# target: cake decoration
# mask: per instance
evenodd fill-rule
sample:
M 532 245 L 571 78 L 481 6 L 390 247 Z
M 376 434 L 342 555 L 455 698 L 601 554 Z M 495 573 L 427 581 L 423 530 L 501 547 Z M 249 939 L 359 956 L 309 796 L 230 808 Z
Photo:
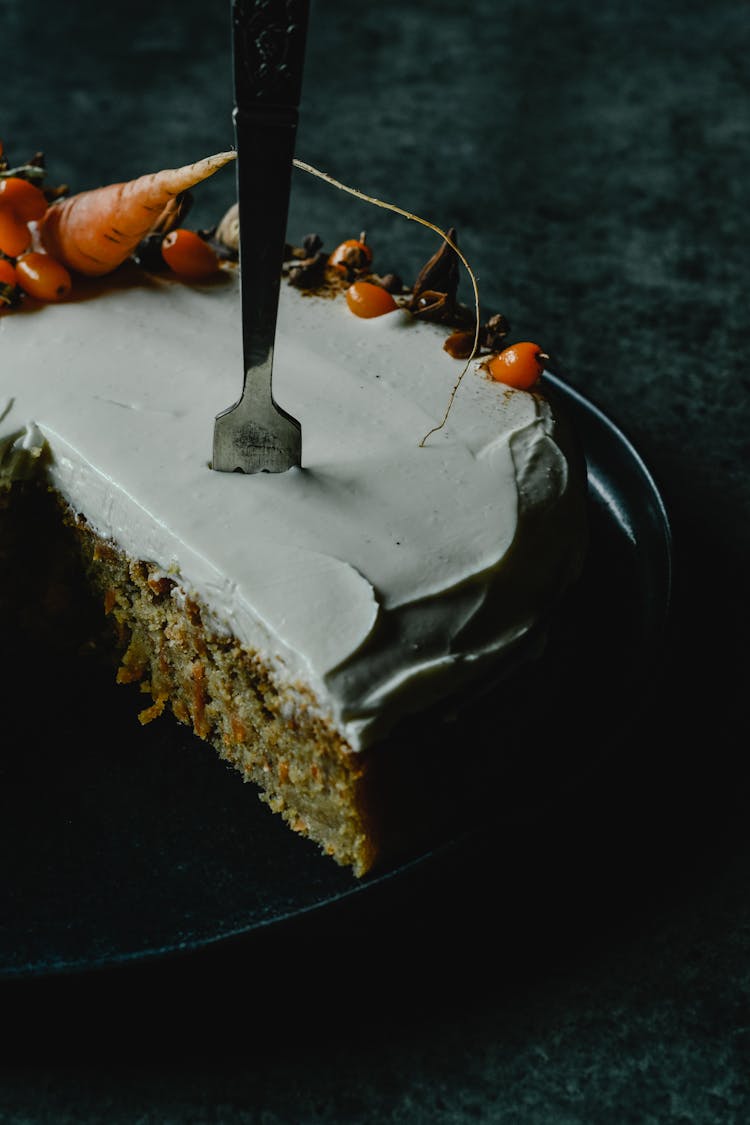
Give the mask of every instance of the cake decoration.
M 175 274 L 189 280 L 204 280 L 218 270 L 218 254 L 198 233 L 179 226 L 191 204 L 190 190 L 236 158 L 233 151 L 217 154 L 177 169 L 166 169 L 131 180 L 69 195 L 65 185 L 48 192 L 42 188 L 46 173 L 43 154 L 37 153 L 33 162 L 11 169 L 0 145 L 0 308 L 17 307 L 24 294 L 43 302 L 61 301 L 73 291 L 75 276 L 96 277 L 111 274 L 131 258 L 152 269 L 166 263 Z
M 220 265 L 218 256 L 208 241 L 202 238 L 197 232 L 185 227 L 178 227 L 160 238 L 160 251 L 165 262 L 175 274 L 189 281 L 204 281 L 218 273 Z
M 372 248 L 367 244 L 365 232 L 361 232 L 358 239 L 350 238 L 341 242 L 328 257 L 328 264 L 332 266 L 351 279 L 352 275 L 360 271 L 369 269 L 373 260 Z
M 39 187 L 30 181 L 17 175 L 7 175 L 0 179 L 0 208 L 9 207 L 19 219 L 26 223 L 41 219 L 45 214 L 48 204 L 46 197 Z
M 167 169 L 129 181 L 69 195 L 64 187 L 46 195 L 40 186 L 45 176 L 42 154 L 37 154 L 36 162 L 9 171 L 0 145 L 0 296 L 0 307 L 16 305 L 23 292 L 41 301 L 62 301 L 74 288 L 70 272 L 94 277 L 111 273 L 130 258 L 149 271 L 166 267 L 183 280 L 201 282 L 217 274 L 223 261 L 237 261 L 239 248 L 239 208 L 234 202 L 216 226 L 203 232 L 180 225 L 193 202 L 189 191 L 233 159 L 235 152 L 224 152 L 178 169 Z M 326 255 L 318 235 L 306 236 L 301 249 L 287 246 L 285 258 L 295 260 L 286 273 L 289 283 L 308 291 L 339 290 L 326 273 L 327 266 L 349 282 L 344 294 L 352 313 L 367 320 L 405 307 L 413 316 L 452 327 L 442 346 L 453 358 L 466 360 L 439 427 L 444 424 L 461 380 L 474 356 L 491 353 L 482 366 L 494 380 L 526 390 L 538 381 L 548 356 L 536 345 L 525 341 L 504 348 L 510 326 L 500 313 L 483 322 L 479 318 L 479 295 L 472 269 L 458 249 L 456 229 L 446 231 L 398 206 L 384 202 L 348 186 L 308 164 L 295 159 L 294 165 L 352 194 L 428 226 L 445 237 L 440 247 L 425 263 L 403 301 L 397 303 L 392 294 L 405 292 L 397 274 L 380 276 L 372 272 L 373 252 L 365 233 L 345 239 Z M 459 257 L 470 273 L 475 292 L 475 313 L 457 300 Z
M 363 318 L 370 318 L 380 316 L 397 310 L 399 306 L 390 292 L 377 284 L 367 281 L 355 281 L 346 289 L 346 297 L 347 305 L 354 314 Z
M 184 228 L 185 206 L 177 226 L 147 234 L 112 273 L 43 309 L 39 316 L 0 315 L 0 481 L 5 519 L 23 524 L 29 491 L 38 482 L 41 501 L 56 500 L 49 527 L 65 527 L 112 633 L 102 651 L 116 655 L 119 682 L 137 684 L 152 700 L 136 709 L 142 722 L 182 721 L 240 773 L 290 826 L 360 877 L 418 845 L 473 797 L 455 789 L 455 736 L 443 720 L 464 691 L 501 687 L 517 667 L 538 655 L 558 603 L 580 576 L 587 543 L 585 469 L 577 443 L 554 403 L 536 389 L 501 392 L 481 364 L 491 322 L 469 321 L 455 299 L 451 253 L 460 259 L 455 232 L 420 274 L 423 316 L 410 310 L 415 292 L 392 275 L 375 273 L 376 255 L 360 254 L 332 264 L 321 237 L 310 234 L 284 252 L 276 352 L 279 400 L 299 413 L 308 434 L 305 469 L 244 477 L 210 472 L 205 420 L 230 397 L 242 351 L 235 214 L 198 236 L 216 254 L 225 284 L 188 280 L 171 270 L 160 248 L 170 233 Z M 396 306 L 376 317 L 355 316 L 344 295 L 354 285 L 370 285 Z M 464 395 L 457 396 L 456 359 L 444 345 L 452 334 L 472 334 Z M 11 276 L 34 250 L 2 261 L 0 279 Z M 443 426 L 447 397 L 453 403 L 452 426 Z M 159 246 L 158 268 L 147 268 L 148 253 Z M 439 430 L 423 448 L 417 434 Z M 500 317 L 494 324 L 501 340 L 507 327 Z
M 212 175 L 236 157 L 230 150 L 177 169 L 166 169 L 125 182 L 108 185 L 69 196 L 48 208 L 40 223 L 40 237 L 44 250 L 68 268 L 86 276 L 96 277 L 110 273 L 127 260 L 143 238 L 169 221 L 176 209 L 179 196 Z
M 32 250 L 22 254 L 16 261 L 15 272 L 18 285 L 29 296 L 44 302 L 62 301 L 72 290 L 73 285 L 71 275 L 61 262 L 47 253 Z
M 522 341 L 507 347 L 481 364 L 480 368 L 486 370 L 492 379 L 518 389 L 529 390 L 539 382 L 546 362 L 551 358 L 537 344 L 527 341 Z

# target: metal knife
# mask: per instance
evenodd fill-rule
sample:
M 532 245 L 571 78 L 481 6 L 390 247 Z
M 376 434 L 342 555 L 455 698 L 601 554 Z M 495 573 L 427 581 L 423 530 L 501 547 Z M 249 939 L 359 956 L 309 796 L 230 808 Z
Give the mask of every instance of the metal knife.
M 308 0 L 232 0 L 232 38 L 235 104 L 233 114 L 237 152 L 236 169 L 240 235 L 239 259 L 244 367 L 243 389 L 240 399 L 215 417 L 212 468 L 219 471 L 282 472 L 301 463 L 301 424 L 275 402 L 272 386 L 273 357 L 292 170 L 308 21 Z

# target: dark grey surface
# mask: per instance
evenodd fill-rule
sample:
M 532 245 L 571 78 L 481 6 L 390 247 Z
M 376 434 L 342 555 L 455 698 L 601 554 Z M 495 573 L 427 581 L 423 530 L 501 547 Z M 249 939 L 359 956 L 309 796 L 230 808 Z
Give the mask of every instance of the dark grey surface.
M 664 489 L 676 534 L 676 601 L 669 643 L 651 690 L 601 734 L 621 748 L 608 770 L 500 856 L 462 856 L 393 894 L 269 938 L 144 968 L 4 989 L 0 1122 L 330 1122 L 737 1123 L 748 1120 L 750 929 L 745 708 L 750 446 L 747 359 L 747 184 L 750 180 L 747 7 L 738 3 L 499 3 L 350 6 L 319 0 L 314 2 L 297 154 L 357 187 L 456 230 L 477 273 L 485 308 L 505 312 L 516 338 L 535 338 L 552 353 L 559 374 L 603 406 L 629 433 Z M 0 0 L 3 84 L 0 136 L 15 151 L 45 150 L 54 178 L 83 187 L 190 160 L 231 144 L 228 4 L 44 5 Z M 329 243 L 367 228 L 380 264 L 412 275 L 436 245 L 428 232 L 295 173 L 289 231 L 293 239 L 317 230 Z M 231 199 L 231 175 L 219 175 L 196 194 L 195 224 L 210 223 Z

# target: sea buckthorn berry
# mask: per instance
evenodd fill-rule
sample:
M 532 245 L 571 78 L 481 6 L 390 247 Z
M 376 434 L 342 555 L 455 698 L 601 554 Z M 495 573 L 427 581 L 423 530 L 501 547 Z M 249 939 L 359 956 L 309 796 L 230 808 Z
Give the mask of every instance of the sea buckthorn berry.
M 386 314 L 398 308 L 397 303 L 392 295 L 380 286 L 370 282 L 359 281 L 353 283 L 346 291 L 346 299 L 350 310 L 358 316 L 365 318 L 371 318 Z
M 31 236 L 27 223 L 22 220 L 11 207 L 0 205 L 0 250 L 9 257 L 16 258 L 30 246 Z
M 212 247 L 196 232 L 186 228 L 178 228 L 166 234 L 161 245 L 162 257 L 172 271 L 185 280 L 192 281 L 205 280 L 217 272 L 219 268 L 219 259 Z
M 9 206 L 15 213 L 17 217 L 25 222 L 40 220 L 46 212 L 48 204 L 45 196 L 42 190 L 27 180 L 12 176 L 0 179 L 0 206 Z
M 537 344 L 530 342 L 520 342 L 510 346 L 488 360 L 486 366 L 493 379 L 518 389 L 529 389 L 538 381 L 544 369 L 544 363 L 550 358 Z
M 372 251 L 365 241 L 364 231 L 358 239 L 348 239 L 339 244 L 329 256 L 327 263 L 343 273 L 347 273 L 355 270 L 366 269 L 371 265 L 373 257 Z
M 67 269 L 53 257 L 45 253 L 32 251 L 19 258 L 16 264 L 16 272 L 18 284 L 28 295 L 46 302 L 58 301 L 67 296 L 72 287 L 71 277 Z

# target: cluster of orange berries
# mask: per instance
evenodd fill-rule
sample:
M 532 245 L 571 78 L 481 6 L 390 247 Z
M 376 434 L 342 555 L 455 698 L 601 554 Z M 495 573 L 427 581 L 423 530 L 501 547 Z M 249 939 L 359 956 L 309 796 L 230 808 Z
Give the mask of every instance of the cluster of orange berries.
M 70 291 L 72 284 L 70 275 L 64 266 L 49 256 L 34 249 L 31 224 L 42 219 L 47 210 L 48 202 L 44 192 L 30 181 L 19 176 L 10 175 L 0 179 L 0 285 L 8 288 L 4 290 L 10 301 L 20 291 L 44 301 L 59 300 Z M 0 141 L 0 157 L 4 150 Z
M 507 347 L 487 360 L 484 366 L 491 378 L 514 388 L 527 390 L 533 387 L 539 380 L 549 357 L 536 343 L 524 341 Z M 371 318 L 390 313 L 399 307 L 392 294 L 378 284 L 362 280 L 355 280 L 346 291 L 346 298 L 349 309 L 358 317 Z M 372 263 L 372 251 L 362 239 L 347 239 L 337 247 L 329 257 L 329 264 L 345 273 L 349 267 L 367 268 Z
M 355 315 L 364 318 L 373 318 L 394 311 L 398 306 L 392 294 L 381 286 L 364 280 L 355 280 L 346 291 L 346 298 L 348 306 Z M 349 238 L 339 244 L 329 256 L 328 264 L 343 274 L 351 275 L 352 271 L 367 270 L 372 263 L 373 253 L 362 234 L 359 239 Z
M 73 280 L 67 267 L 51 255 L 35 246 L 34 228 L 45 216 L 49 202 L 43 190 L 30 180 L 19 175 L 0 175 L 0 306 L 14 303 L 22 293 L 44 302 L 60 301 L 72 291 Z M 182 279 L 192 281 L 205 280 L 219 269 L 219 259 L 212 247 L 194 231 L 182 228 L 168 233 L 161 242 L 162 257 L 169 268 Z M 0 140 L 0 160 L 4 150 Z
M 73 289 L 71 275 L 64 265 L 46 252 L 34 248 L 33 226 L 44 218 L 49 204 L 45 193 L 27 178 L 7 174 L 0 177 L 0 305 L 13 303 L 20 291 L 44 302 L 60 301 Z M 168 232 L 160 241 L 159 248 L 162 260 L 174 274 L 186 281 L 198 282 L 210 279 L 220 268 L 219 256 L 210 244 L 195 231 L 182 227 Z M 538 381 L 548 358 L 536 344 L 521 341 L 488 358 L 484 366 L 493 379 L 517 388 L 529 389 Z M 391 292 L 372 281 L 357 279 L 346 289 L 346 301 L 351 311 L 361 318 L 372 318 L 393 312 L 399 307 Z M 329 255 L 328 264 L 347 276 L 368 270 L 372 262 L 372 252 L 363 234 L 357 239 L 346 239 Z M 3 146 L 0 140 L 0 160 L 3 155 Z

